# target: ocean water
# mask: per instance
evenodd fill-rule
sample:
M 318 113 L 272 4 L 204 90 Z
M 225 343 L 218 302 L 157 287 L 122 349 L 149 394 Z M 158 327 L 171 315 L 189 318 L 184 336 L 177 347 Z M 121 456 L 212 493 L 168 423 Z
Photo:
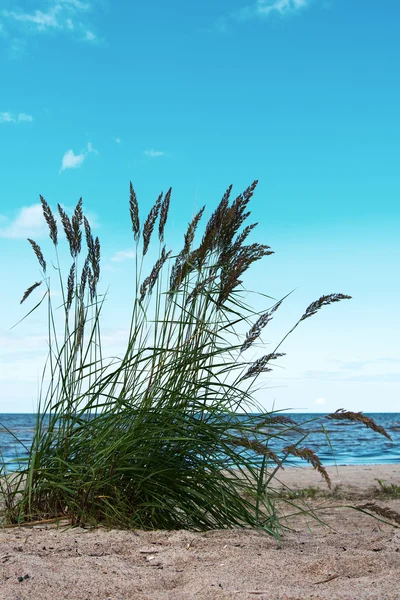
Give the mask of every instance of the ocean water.
M 324 465 L 354 465 L 400 463 L 400 413 L 364 413 L 374 419 L 377 424 L 383 426 L 392 438 L 392 442 L 362 425 L 344 421 L 320 419 L 322 415 L 307 413 L 282 413 L 293 419 L 301 427 L 312 419 L 318 419 L 311 424 L 314 432 L 303 444 L 317 452 Z M 15 470 L 18 465 L 18 459 L 26 459 L 27 453 L 24 447 L 28 448 L 32 442 L 36 416 L 32 414 L 0 414 L 0 459 L 4 461 L 7 471 Z M 301 434 L 292 431 L 287 438 L 286 445 L 294 444 Z M 307 464 L 299 459 L 291 458 L 290 464 Z M 278 452 L 283 443 L 279 447 L 271 444 L 270 448 Z M 10 431 L 17 437 L 19 442 L 8 432 Z M 329 443 L 326 436 L 326 432 L 329 437 Z

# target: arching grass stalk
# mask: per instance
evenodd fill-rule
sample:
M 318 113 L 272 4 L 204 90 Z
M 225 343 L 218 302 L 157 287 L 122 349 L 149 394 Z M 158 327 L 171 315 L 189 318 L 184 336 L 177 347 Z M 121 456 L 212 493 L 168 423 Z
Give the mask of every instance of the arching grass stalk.
M 171 193 L 160 195 L 141 226 L 137 198 L 131 183 L 129 208 L 136 249 L 135 289 L 127 344 L 120 359 L 103 358 L 100 323 L 104 296 L 98 293 L 100 273 L 100 242 L 93 235 L 79 200 L 71 219 L 60 206 L 58 212 L 73 261 L 65 281 L 56 262 L 62 290 L 63 322 L 59 325 L 51 301 L 52 283 L 42 251 L 34 241 L 30 242 L 42 269 L 47 288 L 49 352 L 42 383 L 50 382 L 40 398 L 35 435 L 26 465 L 19 468 L 17 491 L 7 498 L 6 522 L 14 523 L 66 516 L 74 523 L 118 527 L 210 529 L 249 525 L 279 536 L 280 524 L 269 487 L 274 474 L 291 455 L 310 462 L 322 475 L 326 473 L 316 454 L 302 444 L 309 432 L 302 432 L 295 443 L 288 444 L 287 433 L 295 428 L 291 420 L 274 413 L 261 414 L 253 396 L 254 382 L 283 355 L 275 350 L 250 363 L 245 357 L 283 301 L 275 302 L 260 315 L 245 304 L 242 278 L 253 263 L 273 253 L 267 244 L 245 243 L 257 224 L 246 225 L 248 204 L 256 186 L 257 181 L 231 202 L 231 185 L 205 226 L 200 241 L 196 244 L 204 208 L 194 216 L 185 233 L 182 250 L 173 254 L 164 243 Z M 324 306 L 350 297 L 342 294 L 325 295 L 308 307 L 293 329 Z M 57 223 L 46 200 L 42 199 L 43 212 L 56 253 L 58 244 Z M 158 259 L 150 269 L 147 264 L 148 250 L 158 236 Z M 348 415 L 370 426 L 352 413 L 337 413 L 330 418 L 344 418 Z M 85 256 L 81 270 L 79 258 L 83 250 L 82 227 L 84 231 Z M 35 290 L 36 284 L 25 292 L 23 302 Z M 245 492 L 250 488 L 255 491 L 251 497 Z M 246 335 L 244 328 L 253 323 Z

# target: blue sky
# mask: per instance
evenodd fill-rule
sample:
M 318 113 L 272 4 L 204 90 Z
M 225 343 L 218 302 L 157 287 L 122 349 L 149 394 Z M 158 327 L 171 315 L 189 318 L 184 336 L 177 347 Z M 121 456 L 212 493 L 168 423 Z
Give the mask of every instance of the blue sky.
M 326 411 L 341 408 L 370 411 L 400 411 L 399 210 L 400 186 L 400 45 L 398 38 L 399 0 L 252 0 L 154 1 L 150 3 L 92 0 L 2 0 L 0 11 L 0 245 L 3 288 L 0 298 L 0 412 L 23 412 L 35 406 L 38 378 L 45 350 L 45 314 L 8 331 L 25 312 L 18 304 L 23 291 L 38 278 L 37 265 L 25 238 L 32 237 L 46 249 L 48 244 L 38 203 L 41 193 L 54 209 L 59 202 L 68 209 L 81 197 L 102 244 L 104 289 L 110 286 L 106 333 L 111 346 L 117 344 L 127 326 L 128 305 L 123 292 L 133 273 L 133 244 L 128 216 L 129 180 L 133 183 L 144 211 L 149 209 L 160 191 L 173 187 L 169 242 L 177 250 L 194 209 L 206 203 L 209 214 L 231 182 L 238 193 L 257 178 L 260 182 L 252 202 L 252 217 L 259 222 L 256 239 L 271 246 L 276 253 L 254 268 L 248 286 L 278 298 L 295 289 L 263 336 L 269 345 L 280 339 L 311 302 L 323 294 L 338 292 L 349 294 L 354 299 L 329 307 L 301 325 L 284 346 L 287 355 L 265 381 L 268 387 L 259 398 L 265 407 Z

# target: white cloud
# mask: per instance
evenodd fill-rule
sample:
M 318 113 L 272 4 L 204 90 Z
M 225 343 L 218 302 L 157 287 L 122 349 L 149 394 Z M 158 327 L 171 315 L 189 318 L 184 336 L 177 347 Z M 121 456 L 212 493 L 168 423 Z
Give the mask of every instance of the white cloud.
M 121 251 L 119 251 L 114 254 L 110 259 L 112 262 L 123 262 L 126 260 L 134 259 L 136 255 L 136 254 L 133 250 L 129 249 Z
M 64 153 L 62 160 L 62 164 L 60 169 L 60 173 L 61 172 L 67 169 L 80 167 L 84 161 L 88 153 L 83 153 L 75 155 L 73 150 L 71 149 Z
M 0 114 L 0 123 L 9 122 L 15 122 L 15 118 L 14 117 L 11 113 L 7 112 L 3 112 L 1 113 Z
M 85 11 L 90 9 L 90 4 L 88 3 L 82 2 L 79 0 L 58 0 L 58 4 L 59 3 L 70 6 L 79 10 L 81 10 Z
M 47 232 L 47 226 L 44 220 L 42 210 L 41 204 L 37 204 L 27 207 L 22 207 L 14 220 L 10 222 L 9 219 L 2 217 L 1 222 L 8 223 L 0 228 L 0 237 L 7 238 L 15 238 L 40 237 Z
M 96 35 L 92 32 L 88 30 L 85 33 L 84 39 L 87 41 L 95 41 L 97 39 Z
M 214 24 L 213 29 L 221 33 L 225 33 L 230 29 L 230 25 L 234 22 L 241 22 L 256 18 L 265 18 L 274 13 L 282 15 L 289 14 L 308 6 L 312 0 L 256 0 L 251 4 L 244 6 L 240 9 L 225 16 L 218 18 Z
M 30 115 L 23 113 L 19 113 L 18 116 L 18 121 L 21 122 L 31 122 L 33 121 L 33 117 Z
M 96 35 L 87 27 L 88 23 L 82 22 L 82 14 L 91 11 L 91 3 L 78 0 L 48 0 L 45 4 L 45 0 L 38 0 L 36 1 L 44 6 L 33 11 L 15 10 L 6 10 L 0 11 L 0 16 L 4 18 L 4 23 L 8 29 L 17 29 L 23 32 L 28 31 L 42 33 L 53 31 L 62 31 L 79 34 L 79 38 L 89 42 L 97 39 Z
M 367 367 L 369 371 L 371 367 L 387 366 L 392 364 L 396 365 L 400 365 L 400 358 L 396 357 L 387 356 L 361 360 L 348 361 L 338 360 L 333 360 L 332 362 L 338 365 L 339 370 L 352 371 L 359 371 Z
M 94 148 L 92 143 L 90 141 L 88 144 L 88 151 L 89 153 L 92 152 L 96 154 L 97 155 L 98 155 L 98 151 Z
M 293 11 L 304 7 L 308 5 L 308 0 L 257 0 L 255 8 L 257 13 L 260 15 L 267 16 L 272 12 L 275 11 L 283 14 L 289 11 Z
M 144 153 L 147 156 L 152 158 L 159 157 L 165 154 L 164 153 L 164 152 L 151 149 L 152 150 L 145 150 Z
M 321 397 L 318 398 L 314 401 L 314 405 L 325 405 L 326 403 L 326 402 L 325 398 Z
M 4 112 L 0 113 L 0 123 L 4 123 L 9 122 L 9 123 L 28 122 L 32 122 L 34 118 L 30 115 L 24 113 L 20 113 L 17 115 L 15 115 L 9 112 Z
M 77 168 L 81 166 L 89 153 L 93 153 L 98 154 L 97 150 L 93 146 L 91 142 L 89 142 L 87 147 L 87 151 L 83 151 L 79 154 L 74 153 L 73 149 L 70 149 L 64 153 L 62 160 L 62 164 L 59 171 L 60 173 L 66 169 Z
M 11 19 L 18 22 L 35 24 L 38 31 L 42 31 L 48 28 L 58 28 L 59 26 L 56 16 L 60 9 L 60 5 L 56 5 L 46 13 L 40 10 L 37 10 L 32 13 L 9 11 L 5 10 L 1 13 L 3 17 Z

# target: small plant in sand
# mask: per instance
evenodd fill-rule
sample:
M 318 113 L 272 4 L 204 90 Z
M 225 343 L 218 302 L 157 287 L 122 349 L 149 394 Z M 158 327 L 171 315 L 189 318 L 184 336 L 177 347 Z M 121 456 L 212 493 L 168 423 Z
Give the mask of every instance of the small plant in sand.
M 309 487 L 304 488 L 296 490 L 282 490 L 280 493 L 280 497 L 283 499 L 297 500 L 298 499 L 306 499 L 306 500 L 310 499 L 315 500 L 321 493 L 318 487 L 309 486 Z
M 377 480 L 379 486 L 378 493 L 379 494 L 389 498 L 400 498 L 400 485 L 395 484 L 391 483 L 386 483 L 382 480 Z
M 136 253 L 132 310 L 127 343 L 121 358 L 104 358 L 100 324 L 104 296 L 99 291 L 101 250 L 79 201 L 71 217 L 58 205 L 59 219 L 72 259 L 65 276 L 59 258 L 59 224 L 45 199 L 40 197 L 55 255 L 51 268 L 35 240 L 29 240 L 42 271 L 42 279 L 29 286 L 20 302 L 25 302 L 36 288 L 43 285 L 44 293 L 40 301 L 30 312 L 47 303 L 49 356 L 44 370 L 34 438 L 27 460 L 5 491 L 5 523 L 18 524 L 46 519 L 67 518 L 73 524 L 134 528 L 190 528 L 200 530 L 241 526 L 259 527 L 277 536 L 281 526 L 270 489 L 275 474 L 292 455 L 308 462 L 330 483 L 329 476 L 315 452 L 304 444 L 308 431 L 295 443 L 287 444 L 287 434 L 299 427 L 288 417 L 274 413 L 262 413 L 253 396 L 256 380 L 283 356 L 278 347 L 254 361 L 245 359 L 283 301 L 270 303 L 260 315 L 246 305 L 243 277 L 252 264 L 273 253 L 267 244 L 245 243 L 257 224 L 247 224 L 249 202 L 257 185 L 256 181 L 232 202 L 230 185 L 196 243 L 204 207 L 193 217 L 184 235 L 182 248 L 175 254 L 163 242 L 168 216 L 172 190 L 160 195 L 142 224 L 135 190 L 130 186 L 129 212 Z M 309 306 L 289 333 L 324 307 L 350 297 L 337 293 L 322 296 Z M 383 435 L 387 434 L 361 414 L 338 411 L 327 418 L 358 420 Z M 152 241 L 160 249 L 154 265 L 148 269 L 146 257 Z M 54 272 L 61 291 L 61 311 L 53 307 Z M 244 326 L 248 328 L 246 336 L 241 335 Z

